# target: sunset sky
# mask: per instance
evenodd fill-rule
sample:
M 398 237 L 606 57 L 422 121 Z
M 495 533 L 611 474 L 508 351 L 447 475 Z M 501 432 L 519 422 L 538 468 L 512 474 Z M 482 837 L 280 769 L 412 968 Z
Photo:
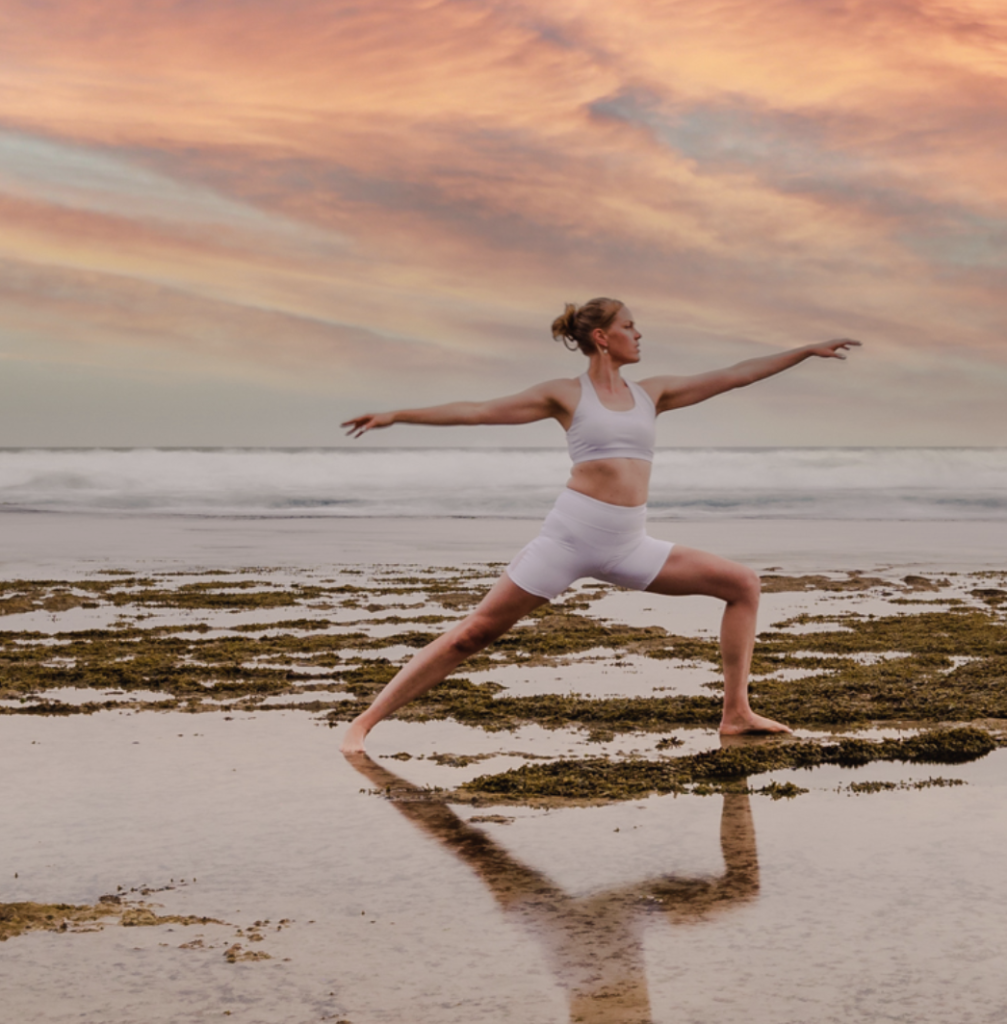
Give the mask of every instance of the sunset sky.
M 1007 445 L 1007 5 L 997 0 L 376 0 L 3 0 L 0 28 L 0 445 L 324 445 L 344 443 L 337 423 L 356 412 L 510 393 L 546 378 L 580 374 L 583 360 L 552 341 L 547 327 L 566 302 L 613 294 L 628 303 L 643 333 L 644 362 L 628 376 L 698 372 L 784 347 L 849 335 L 865 342 L 846 362 L 816 360 L 749 391 L 663 418 L 659 442 L 668 445 Z M 562 444 L 558 425 L 517 428 L 397 428 L 355 444 Z

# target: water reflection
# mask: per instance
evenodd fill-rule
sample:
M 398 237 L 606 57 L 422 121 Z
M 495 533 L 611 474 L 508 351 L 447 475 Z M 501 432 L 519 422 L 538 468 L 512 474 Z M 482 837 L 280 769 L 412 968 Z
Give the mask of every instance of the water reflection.
M 375 787 L 391 792 L 395 809 L 471 867 L 482 878 L 505 913 L 517 917 L 539 939 L 550 967 L 568 994 L 571 1023 L 587 1024 L 647 1024 L 651 1018 L 643 948 L 643 926 L 657 914 L 678 925 L 701 922 L 758 897 L 759 873 L 755 831 L 748 794 L 724 795 L 720 826 L 720 845 L 726 869 L 718 876 L 698 878 L 666 875 L 617 889 L 574 898 L 544 875 L 522 863 L 480 829 L 465 822 L 445 804 L 431 801 L 423 790 L 362 754 L 346 758 Z

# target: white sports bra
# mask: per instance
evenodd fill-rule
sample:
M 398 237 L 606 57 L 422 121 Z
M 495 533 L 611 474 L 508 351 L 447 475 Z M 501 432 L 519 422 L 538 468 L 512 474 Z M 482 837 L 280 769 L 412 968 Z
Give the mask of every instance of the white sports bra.
M 636 401 L 632 409 L 619 411 L 607 409 L 601 402 L 587 373 L 580 375 L 581 393 L 567 437 L 569 453 L 574 464 L 609 458 L 630 458 L 652 462 L 656 435 L 656 408 L 651 398 L 638 383 L 626 381 Z

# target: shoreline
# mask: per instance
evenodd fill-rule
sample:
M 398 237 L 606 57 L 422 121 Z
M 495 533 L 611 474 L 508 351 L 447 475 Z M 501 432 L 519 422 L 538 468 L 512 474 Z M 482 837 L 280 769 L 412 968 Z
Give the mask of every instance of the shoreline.
M 540 519 L 448 518 L 217 518 L 105 514 L 4 512 L 0 518 L 0 577 L 7 579 L 73 576 L 108 568 L 203 570 L 287 567 L 301 570 L 328 565 L 457 565 L 467 562 L 504 564 L 539 531 Z M 868 570 L 882 567 L 940 571 L 977 571 L 1007 567 L 1007 529 L 1002 521 L 753 519 L 722 521 L 684 520 L 650 520 L 647 531 L 657 538 L 711 551 L 763 571 L 774 567 L 785 572 Z

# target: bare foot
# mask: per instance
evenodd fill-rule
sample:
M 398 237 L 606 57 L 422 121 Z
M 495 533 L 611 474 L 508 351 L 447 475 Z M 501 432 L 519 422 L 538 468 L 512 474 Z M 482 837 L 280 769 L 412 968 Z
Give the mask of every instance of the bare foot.
M 344 737 L 339 750 L 345 755 L 361 754 L 365 752 L 365 747 L 364 742 L 366 738 L 368 731 L 364 726 L 355 721 L 350 724 L 349 729 Z
M 748 711 L 723 718 L 719 728 L 720 735 L 739 735 L 757 733 L 792 733 L 791 729 L 783 724 Z

